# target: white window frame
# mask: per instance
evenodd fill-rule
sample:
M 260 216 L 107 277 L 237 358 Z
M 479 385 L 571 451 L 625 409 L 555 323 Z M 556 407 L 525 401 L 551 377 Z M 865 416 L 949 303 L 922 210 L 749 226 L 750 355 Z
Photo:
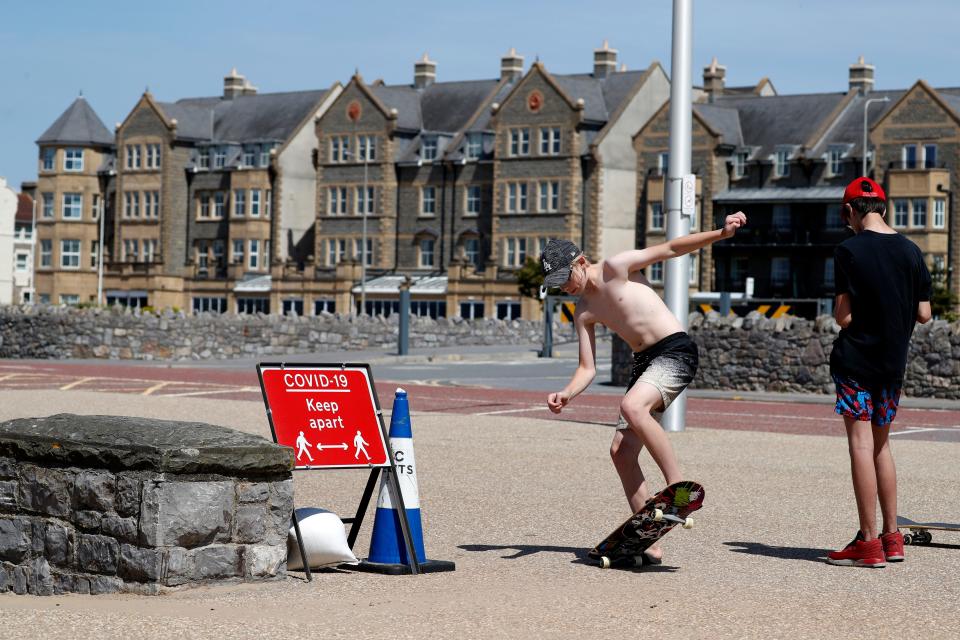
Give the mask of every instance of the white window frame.
M 746 174 L 746 165 L 749 157 L 749 153 L 744 151 L 740 151 L 733 154 L 733 179 L 742 179 Z
M 465 191 L 465 205 L 464 210 L 465 216 L 476 216 L 480 214 L 482 203 L 482 190 L 480 186 L 476 185 L 468 185 Z
M 248 268 L 252 270 L 260 270 L 260 239 L 248 239 L 248 247 L 247 260 Z
M 42 239 L 40 242 L 40 257 L 39 266 L 42 268 L 48 268 L 52 267 L 52 255 L 53 245 L 51 239 Z
M 559 181 L 545 181 L 538 183 L 539 196 L 538 211 L 543 212 L 552 213 L 558 211 L 559 197 Z
M 212 219 L 223 219 L 226 205 L 226 192 L 222 191 L 214 191 L 213 201 L 214 203 L 212 211 Z
M 422 238 L 418 243 L 418 264 L 419 268 L 434 268 L 435 252 L 436 240 L 433 238 Z M 429 256 L 429 260 L 425 259 Z
M 241 265 L 245 263 L 245 253 L 246 243 L 244 239 L 233 239 L 231 250 L 231 263 L 235 265 L 239 264 Z
M 243 149 L 242 162 L 242 166 L 248 168 L 252 168 L 256 166 L 257 154 L 256 147 L 246 146 Z
M 432 217 L 436 215 L 436 188 L 433 186 L 423 186 L 421 189 L 421 202 L 420 213 L 421 217 Z
M 76 192 L 66 192 L 62 194 L 62 207 L 61 216 L 63 220 L 82 220 L 83 197 L 82 193 Z
M 29 260 L 30 252 L 22 251 L 18 251 L 15 253 L 14 268 L 16 272 L 21 273 L 28 271 Z
M 83 171 L 84 163 L 84 152 L 83 148 L 73 147 L 64 148 L 63 165 L 63 170 L 66 172 L 78 172 Z
M 661 284 L 663 283 L 664 275 L 663 262 L 657 262 L 651 264 L 649 269 L 648 278 L 651 283 Z
M 662 201 L 652 201 L 650 204 L 650 218 L 649 229 L 652 231 L 663 231 L 665 227 L 665 218 Z
M 66 270 L 79 270 L 81 262 L 81 254 L 82 248 L 80 239 L 62 239 L 60 242 L 60 268 Z
M 464 249 L 464 257 L 468 263 L 479 267 L 480 250 L 481 251 L 479 238 L 475 236 L 472 236 L 464 239 L 463 247 Z M 475 247 L 475 250 L 471 250 L 470 247 Z
M 917 145 L 913 143 L 901 145 L 901 168 L 906 169 L 914 169 L 918 167 L 920 160 L 918 153 Z M 908 160 L 908 150 L 912 150 L 913 158 L 912 162 Z
M 835 147 L 837 146 L 828 148 L 827 164 L 829 176 L 839 176 L 842 172 L 842 163 L 845 150 L 843 147 Z
M 43 192 L 41 195 L 42 204 L 41 211 L 41 217 L 45 219 L 51 219 L 55 217 L 54 194 L 53 192 Z
M 774 173 L 776 178 L 784 178 L 790 176 L 790 161 L 791 151 L 787 149 L 779 149 L 775 151 L 774 158 Z
M 933 228 L 938 229 L 944 229 L 945 227 L 946 200 L 943 198 L 934 198 L 933 219 Z
M 373 213 L 374 191 L 374 186 L 366 186 L 366 195 L 364 195 L 363 186 L 355 186 L 354 211 L 355 215 L 369 215 Z
M 214 169 L 223 169 L 226 164 L 226 150 L 222 147 L 216 147 L 214 151 Z
M 559 155 L 560 151 L 560 127 L 542 127 L 539 129 L 540 143 L 540 155 L 548 156 Z
M 524 237 L 508 237 L 504 239 L 504 256 L 503 263 L 505 267 L 514 268 L 522 267 L 526 262 L 528 247 L 528 238 Z
M 373 238 L 367 236 L 366 241 L 366 251 L 365 255 L 361 255 L 362 252 L 363 238 L 354 238 L 353 255 L 362 263 L 369 267 L 373 265 Z
M 204 169 L 209 169 L 210 163 L 210 159 L 209 148 L 205 147 L 198 150 L 198 162 L 199 168 Z
M 467 133 L 467 140 L 465 156 L 469 160 L 479 160 L 483 153 L 483 137 L 481 133 Z
M 893 205 L 894 213 L 892 221 L 892 226 L 895 228 L 905 228 L 908 226 L 910 219 L 910 209 L 909 200 L 904 198 L 898 198 L 893 200 Z
M 55 163 L 56 149 L 54 148 L 47 147 L 42 149 L 41 154 L 41 161 L 42 171 L 55 171 Z
M 250 217 L 260 217 L 261 211 L 261 189 L 250 189 Z
M 376 160 L 376 136 L 368 135 L 358 136 L 358 160 L 363 161 L 372 162 Z
M 420 157 L 422 161 L 431 162 L 437 158 L 438 150 L 438 136 L 423 136 L 421 142 Z
M 926 228 L 928 217 L 928 211 L 927 200 L 924 198 L 913 198 L 911 201 L 911 215 L 910 219 L 912 228 Z M 922 214 L 922 220 L 919 219 Z
M 233 189 L 233 198 L 232 217 L 237 218 L 244 217 L 246 214 L 246 189 Z

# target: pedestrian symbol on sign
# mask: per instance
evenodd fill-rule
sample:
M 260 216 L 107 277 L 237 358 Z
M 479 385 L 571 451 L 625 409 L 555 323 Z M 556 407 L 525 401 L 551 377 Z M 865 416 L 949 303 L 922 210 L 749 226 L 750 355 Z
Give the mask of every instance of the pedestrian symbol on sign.
M 303 431 L 299 431 L 299 436 L 296 441 L 297 449 L 297 454 L 296 456 L 299 461 L 301 455 L 305 454 L 311 462 L 314 460 L 307 449 L 311 446 L 309 442 L 306 439 Z
M 355 459 L 359 459 L 361 451 L 368 461 L 371 459 L 369 453 L 365 450 L 365 445 L 369 444 L 363 438 L 361 434 L 360 430 L 358 430 L 354 439 L 354 445 L 356 449 L 355 454 Z

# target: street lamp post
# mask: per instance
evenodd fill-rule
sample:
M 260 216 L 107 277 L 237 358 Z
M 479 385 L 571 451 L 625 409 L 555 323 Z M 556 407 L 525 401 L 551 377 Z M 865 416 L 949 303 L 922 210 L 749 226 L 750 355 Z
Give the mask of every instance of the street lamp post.
M 862 162 L 862 177 L 867 175 L 868 136 L 867 123 L 867 111 L 870 104 L 876 102 L 889 102 L 890 98 L 886 96 L 882 98 L 873 98 L 866 100 L 864 105 L 863 124 L 863 139 Z
M 361 259 L 361 314 L 365 313 L 366 268 L 367 258 L 367 212 L 370 205 L 370 200 L 368 192 L 368 160 L 370 149 L 369 144 L 370 138 L 365 136 L 362 156 L 363 162 L 363 193 Z

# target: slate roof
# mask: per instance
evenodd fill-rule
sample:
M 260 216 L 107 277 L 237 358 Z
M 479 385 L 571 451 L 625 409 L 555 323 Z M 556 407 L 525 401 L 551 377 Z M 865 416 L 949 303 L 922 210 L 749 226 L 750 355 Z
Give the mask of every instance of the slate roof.
M 114 137 L 84 98 L 80 95 L 37 140 L 37 144 L 70 144 L 104 146 L 112 146 L 114 142 Z
M 739 112 L 735 108 L 706 103 L 693 103 L 693 110 L 700 116 L 715 130 L 721 134 L 721 143 L 740 147 L 744 145 L 742 130 L 740 124 Z
M 598 78 L 590 74 L 551 75 L 557 83 L 575 103 L 579 99 L 584 99 L 584 120 L 599 123 L 606 123 L 628 97 L 632 89 L 647 70 L 632 71 L 614 72 L 604 78 Z
M 890 102 L 884 103 L 871 103 L 867 111 L 868 121 L 868 130 L 885 115 L 904 94 L 903 89 L 894 91 L 871 91 L 866 96 L 856 95 L 846 109 L 817 146 L 809 150 L 808 155 L 817 156 L 826 153 L 830 146 L 842 144 L 850 145 L 847 155 L 855 157 L 862 157 L 863 120 L 865 102 L 869 99 L 888 97 Z
M 316 90 L 236 96 L 232 99 L 213 97 L 187 98 L 171 103 L 157 103 L 167 117 L 177 119 L 177 138 L 226 143 L 280 141 L 286 140 L 307 115 L 322 99 L 327 92 L 323 90 Z
M 834 110 L 846 94 L 837 92 L 770 96 L 717 96 L 713 104 L 720 107 L 737 109 L 744 145 L 757 148 L 754 155 L 760 157 L 771 156 L 779 145 L 804 145 L 826 123 L 826 119 Z

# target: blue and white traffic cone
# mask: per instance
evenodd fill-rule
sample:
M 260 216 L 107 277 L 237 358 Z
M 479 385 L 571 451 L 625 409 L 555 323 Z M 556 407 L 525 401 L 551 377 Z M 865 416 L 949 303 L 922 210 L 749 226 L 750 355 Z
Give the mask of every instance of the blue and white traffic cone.
M 453 562 L 426 559 L 424 545 L 412 434 L 407 395 L 405 389 L 397 388 L 392 410 L 389 437 L 398 481 L 405 509 L 412 545 L 422 572 L 452 571 L 456 568 Z M 398 511 L 392 500 L 388 476 L 384 475 L 381 480 L 379 497 L 375 517 L 369 557 L 359 565 L 358 569 L 385 573 L 398 574 L 410 572 L 409 561 Z

